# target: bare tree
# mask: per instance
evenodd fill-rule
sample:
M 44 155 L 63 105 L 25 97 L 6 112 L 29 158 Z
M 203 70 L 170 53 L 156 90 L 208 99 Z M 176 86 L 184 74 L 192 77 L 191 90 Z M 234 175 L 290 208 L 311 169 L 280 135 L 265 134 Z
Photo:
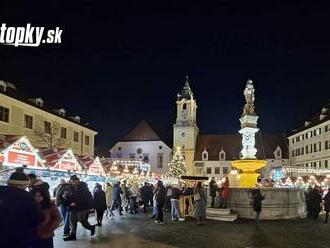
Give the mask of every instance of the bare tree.
M 46 147 L 55 148 L 65 144 L 66 142 L 65 138 L 62 138 L 61 132 L 61 128 L 59 124 L 57 123 L 53 124 L 49 123 L 51 124 L 47 127 L 45 126 L 42 128 L 38 128 L 34 130 L 35 137 L 36 137 L 41 144 L 46 145 Z

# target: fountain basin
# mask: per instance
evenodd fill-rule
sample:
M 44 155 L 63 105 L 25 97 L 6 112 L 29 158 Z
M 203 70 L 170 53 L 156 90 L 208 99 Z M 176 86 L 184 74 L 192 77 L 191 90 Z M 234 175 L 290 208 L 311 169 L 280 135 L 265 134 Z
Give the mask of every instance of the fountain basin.
M 299 189 L 293 188 L 261 188 L 261 193 L 266 196 L 262 203 L 262 211 L 259 219 L 268 220 L 283 219 L 302 218 L 306 217 L 306 210 L 305 195 L 304 191 Z M 248 188 L 231 188 L 230 191 L 230 195 L 228 201 L 228 207 L 232 209 L 237 212 L 239 218 L 251 219 L 255 219 L 255 213 L 252 208 L 250 196 Z
M 255 159 L 255 160 L 250 159 L 252 160 L 242 159 L 244 160 L 238 160 L 232 161 L 232 166 L 242 171 L 239 175 L 239 187 L 242 188 L 248 188 L 255 187 L 256 183 L 257 183 L 257 179 L 260 174 L 255 171 L 262 168 L 266 165 L 267 161 L 263 160 L 259 160 Z

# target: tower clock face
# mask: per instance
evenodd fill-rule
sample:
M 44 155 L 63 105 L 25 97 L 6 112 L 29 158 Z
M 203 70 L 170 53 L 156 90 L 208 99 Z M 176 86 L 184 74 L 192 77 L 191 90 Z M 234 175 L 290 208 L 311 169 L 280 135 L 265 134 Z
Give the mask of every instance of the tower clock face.
M 184 133 L 183 131 L 181 134 L 182 137 L 185 137 L 186 135 L 185 131 Z

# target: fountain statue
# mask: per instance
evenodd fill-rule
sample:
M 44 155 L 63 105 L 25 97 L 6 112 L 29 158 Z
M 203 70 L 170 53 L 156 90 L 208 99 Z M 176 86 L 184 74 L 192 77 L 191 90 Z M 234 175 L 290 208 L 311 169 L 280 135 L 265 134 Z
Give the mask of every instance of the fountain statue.
M 255 91 L 252 80 L 248 80 L 244 92 L 246 102 L 244 106 L 242 115 L 240 119 L 241 127 L 239 132 L 242 136 L 242 141 L 241 160 L 232 161 L 232 166 L 240 170 L 241 170 L 240 177 L 239 188 L 250 188 L 256 186 L 258 176 L 260 175 L 256 170 L 260 169 L 266 165 L 266 160 L 258 160 L 256 157 L 257 150 L 255 147 L 255 135 L 258 131 L 257 124 L 258 117 L 255 112 L 254 103 L 255 98 L 254 93 Z

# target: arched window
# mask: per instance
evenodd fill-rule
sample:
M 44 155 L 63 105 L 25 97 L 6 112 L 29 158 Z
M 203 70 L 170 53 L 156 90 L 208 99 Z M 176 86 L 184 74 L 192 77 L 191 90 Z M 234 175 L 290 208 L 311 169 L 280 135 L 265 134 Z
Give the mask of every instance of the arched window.
M 184 111 L 187 107 L 186 103 L 184 103 L 182 108 Z
M 227 159 L 226 158 L 224 150 L 222 149 L 219 153 L 219 160 L 223 161 Z
M 208 153 L 206 149 L 206 147 L 202 153 L 202 159 L 203 161 L 208 160 Z

